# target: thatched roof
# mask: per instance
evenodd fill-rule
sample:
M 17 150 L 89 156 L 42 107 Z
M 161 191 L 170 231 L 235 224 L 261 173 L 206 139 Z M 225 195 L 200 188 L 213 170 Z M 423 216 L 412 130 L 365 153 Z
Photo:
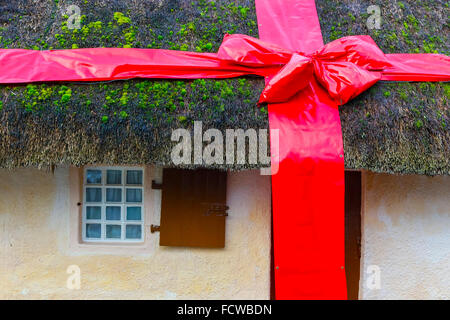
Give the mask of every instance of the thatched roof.
M 224 128 L 268 128 L 267 110 L 257 108 L 256 103 L 265 81 L 255 78 L 241 79 L 181 81 L 137 80 L 87 84 L 47 84 L 0 87 L 0 167 L 42 166 L 67 164 L 80 165 L 92 163 L 115 164 L 170 164 L 170 151 L 174 143 L 170 142 L 171 129 L 182 127 L 191 128 L 194 120 L 202 120 L 205 127 Z M 28 0 L 0 3 L 0 48 L 15 48 L 54 49 L 78 47 L 121 47 L 125 46 L 215 52 L 225 33 L 241 33 L 258 36 L 254 0 L 225 1 L 195 0 Z M 449 117 L 450 84 L 442 83 L 380 83 L 341 109 L 341 115 L 344 138 L 346 167 L 384 172 L 429 174 L 450 174 L 450 148 Z M 370 34 L 385 52 L 430 52 L 449 53 L 449 9 L 445 0 L 409 1 L 316 0 L 325 42 L 347 35 Z M 381 6 L 383 22 L 380 30 L 367 30 L 367 7 L 374 4 Z M 81 30 L 75 31 L 68 28 L 65 11 L 71 3 L 80 6 L 82 17 Z

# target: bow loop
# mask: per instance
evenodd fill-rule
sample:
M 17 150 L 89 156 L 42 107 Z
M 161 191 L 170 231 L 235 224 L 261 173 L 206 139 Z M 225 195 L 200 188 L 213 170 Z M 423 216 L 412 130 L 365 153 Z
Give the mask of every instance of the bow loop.
M 371 87 L 381 79 L 381 72 L 368 71 L 351 62 L 325 62 L 316 60 L 314 64 L 314 72 L 320 84 L 325 88 L 336 103 L 343 105 L 363 92 Z
M 327 44 L 312 55 L 316 58 L 323 61 L 334 62 L 349 62 L 367 70 L 374 71 L 380 71 L 391 66 L 385 55 L 370 36 L 348 36 L 334 41 Z
M 293 52 L 280 47 L 246 35 L 238 34 L 230 35 L 226 34 L 217 54 L 219 59 L 226 61 L 230 61 L 240 65 L 243 65 L 251 67 L 258 67 L 281 66 L 289 62 Z

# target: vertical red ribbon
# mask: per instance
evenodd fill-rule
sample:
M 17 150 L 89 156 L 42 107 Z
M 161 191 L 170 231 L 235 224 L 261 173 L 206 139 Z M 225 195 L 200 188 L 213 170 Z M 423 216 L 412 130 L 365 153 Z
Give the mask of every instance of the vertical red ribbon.
M 344 224 L 344 159 L 342 134 L 338 108 L 321 86 L 313 79 L 308 87 L 287 103 L 269 105 L 269 115 L 270 129 L 279 129 L 279 158 L 275 153 L 275 148 L 272 140 L 272 163 L 276 166 L 278 161 L 279 172 L 272 177 L 275 284 L 276 299 L 346 299 Z M 318 17 L 314 0 L 256 0 L 256 6 L 260 36 L 261 39 L 291 50 L 310 53 L 324 46 Z

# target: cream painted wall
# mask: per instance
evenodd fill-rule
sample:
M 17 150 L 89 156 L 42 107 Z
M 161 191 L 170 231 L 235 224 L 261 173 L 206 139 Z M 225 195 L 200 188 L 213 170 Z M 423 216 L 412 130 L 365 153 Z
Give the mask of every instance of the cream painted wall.
M 360 298 L 365 299 L 450 299 L 450 177 L 400 176 L 380 174 L 365 173 L 363 179 L 362 248 L 360 294 Z M 373 273 L 368 274 L 371 265 L 378 266 L 380 271 L 380 289 L 369 289 L 366 282 L 373 280 Z
M 229 174 L 227 199 L 230 209 L 226 224 L 226 249 L 195 249 L 158 247 L 158 233 L 147 232 L 145 245 L 135 248 L 97 247 L 78 244 L 77 235 L 73 234 L 77 220 L 73 194 L 73 168 L 57 168 L 54 174 L 36 169 L 24 169 L 12 171 L 0 170 L 0 299 L 224 299 L 268 299 L 270 292 L 270 176 L 259 176 L 259 171 L 249 171 Z M 159 207 L 160 191 L 150 191 L 150 207 L 146 224 L 146 230 L 152 224 L 159 224 Z M 68 276 L 66 270 L 69 265 L 78 265 L 81 270 L 81 290 L 72 290 L 65 287 Z M 159 178 L 160 170 L 152 168 L 149 174 Z

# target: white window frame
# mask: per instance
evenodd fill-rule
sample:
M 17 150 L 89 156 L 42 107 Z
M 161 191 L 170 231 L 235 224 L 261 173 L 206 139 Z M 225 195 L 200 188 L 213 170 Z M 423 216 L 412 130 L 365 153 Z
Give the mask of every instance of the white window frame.
M 144 242 L 145 236 L 145 209 L 144 205 L 145 201 L 144 197 L 145 193 L 145 167 L 128 167 L 118 166 L 98 167 L 92 166 L 90 167 L 85 167 L 83 171 L 82 206 L 82 217 L 81 221 L 82 233 L 82 241 L 90 243 L 140 243 Z M 138 170 L 142 172 L 142 185 L 126 185 L 126 172 L 131 170 Z M 110 185 L 106 184 L 107 170 L 121 170 L 122 185 Z M 122 190 L 122 202 L 106 202 L 106 188 L 118 188 Z M 86 188 L 101 188 L 102 202 L 86 202 Z M 126 189 L 140 189 L 142 193 L 142 201 L 139 203 L 126 203 Z M 86 238 L 86 224 L 101 224 L 101 238 Z M 141 239 L 126 239 L 126 225 L 141 225 Z M 106 238 L 106 225 L 121 225 L 121 238 L 109 239 Z M 87 184 L 87 170 L 95 170 L 102 171 L 101 184 Z M 121 220 L 106 220 L 106 206 L 115 207 L 121 207 Z M 141 207 L 141 220 L 126 220 L 127 207 Z M 101 219 L 87 219 L 87 207 L 101 207 Z

